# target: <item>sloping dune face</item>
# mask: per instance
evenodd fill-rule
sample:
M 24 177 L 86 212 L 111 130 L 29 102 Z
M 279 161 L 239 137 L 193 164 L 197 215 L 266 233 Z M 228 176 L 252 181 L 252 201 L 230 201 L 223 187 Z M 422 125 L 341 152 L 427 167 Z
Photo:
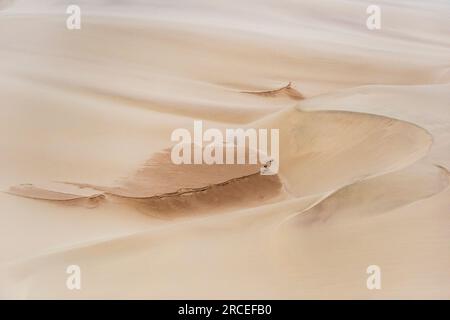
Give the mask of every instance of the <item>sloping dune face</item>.
M 448 186 L 448 173 L 445 169 L 438 167 L 425 165 L 414 165 L 402 170 L 372 178 L 348 185 L 338 190 L 310 209 L 297 216 L 292 218 L 288 223 L 307 226 L 312 225 L 322 225 L 335 222 L 343 222 L 355 220 L 360 216 L 367 215 L 377 215 L 411 203 L 420 199 L 429 197 L 442 191 Z
M 289 191 L 298 196 L 305 196 L 330 191 L 372 175 L 377 175 L 406 166 L 418 160 L 426 154 L 432 142 L 431 136 L 423 129 L 417 126 L 390 118 L 366 114 L 334 111 L 304 112 L 294 109 L 287 109 L 256 122 L 255 126 L 282 128 L 280 139 L 280 147 L 283 151 L 280 161 L 281 166 L 280 171 L 284 177 Z
M 381 4 L 381 29 L 369 30 L 366 25 L 368 2 L 362 1 L 234 1 L 91 1 L 81 2 L 81 30 L 66 29 L 68 1 L 15 1 L 0 1 L 0 174 L 0 298 L 286 298 L 290 299 L 309 298 L 450 298 L 448 275 L 450 268 L 450 198 L 449 177 L 450 141 L 449 94 L 450 42 L 444 30 L 450 30 L 449 5 L 440 1 Z M 178 127 L 191 131 L 195 120 L 221 132 L 236 128 L 279 131 L 279 171 L 273 175 L 260 174 L 270 163 L 263 161 L 251 164 L 176 164 L 171 160 L 172 134 Z M 71 289 L 68 281 L 73 265 L 81 270 L 81 289 Z M 374 267 L 380 271 L 381 288 L 371 288 L 368 280 Z

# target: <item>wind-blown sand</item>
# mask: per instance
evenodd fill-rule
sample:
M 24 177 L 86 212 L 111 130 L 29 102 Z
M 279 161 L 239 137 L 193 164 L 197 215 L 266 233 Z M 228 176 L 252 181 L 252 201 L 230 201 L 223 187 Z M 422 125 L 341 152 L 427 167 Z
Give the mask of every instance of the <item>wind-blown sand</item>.
M 88 1 L 79 3 L 82 10 L 82 30 L 66 30 L 66 7 L 74 1 L 16 1 L 0 1 L 0 173 L 0 298 L 26 298 L 320 298 L 368 299 L 389 298 L 450 298 L 450 66 L 450 4 L 440 1 L 382 1 L 382 29 L 370 31 L 365 26 L 367 1 L 239 1 L 127 1 Z M 194 120 L 203 120 L 206 128 L 263 128 L 280 130 L 280 174 L 268 177 L 259 174 L 261 165 L 217 165 L 175 166 L 168 157 L 171 132 L 177 128 L 192 128 Z M 68 290 L 66 267 L 73 264 L 82 267 L 82 290 Z M 367 290 L 367 266 L 381 266 L 382 290 Z

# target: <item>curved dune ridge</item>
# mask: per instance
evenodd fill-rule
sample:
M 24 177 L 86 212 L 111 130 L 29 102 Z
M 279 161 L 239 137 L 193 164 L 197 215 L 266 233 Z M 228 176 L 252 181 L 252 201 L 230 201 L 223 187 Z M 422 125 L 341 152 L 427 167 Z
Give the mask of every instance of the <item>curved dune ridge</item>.
M 0 94 L 2 98 L 0 125 L 0 199 L 0 298 L 275 299 L 323 299 L 450 298 L 448 279 L 450 243 L 449 143 L 450 139 L 449 92 L 450 41 L 444 31 L 450 29 L 449 5 L 437 0 L 418 5 L 414 0 L 382 5 L 382 29 L 368 30 L 365 24 L 367 5 L 358 0 L 240 1 L 238 5 L 228 0 L 218 0 L 214 7 L 207 0 L 189 0 L 164 6 L 158 1 L 86 1 L 81 3 L 82 29 L 67 30 L 67 0 L 0 1 Z M 202 120 L 207 128 L 279 129 L 279 173 L 268 177 L 259 173 L 268 162 L 239 165 L 175 165 L 170 158 L 171 134 L 175 128 L 191 128 L 195 120 Z M 81 290 L 68 290 L 66 269 L 72 264 L 81 267 Z M 382 290 L 367 290 L 367 266 L 381 267 Z
M 323 297 L 323 294 L 314 289 L 338 278 L 351 279 L 361 265 L 366 266 L 373 264 L 384 266 L 383 271 L 389 274 L 389 279 L 392 283 L 387 294 L 376 295 L 394 298 L 403 290 L 395 289 L 407 282 L 416 285 L 430 277 L 426 270 L 433 267 L 434 262 L 424 258 L 431 253 L 422 251 L 421 240 L 427 237 L 423 231 L 432 226 L 435 232 L 440 232 L 436 222 L 428 222 L 435 217 L 440 208 L 432 205 L 434 199 L 443 199 L 448 197 L 450 175 L 445 168 L 428 164 L 419 163 L 398 171 L 375 177 L 352 184 L 335 191 L 311 207 L 291 215 L 282 222 L 274 237 L 274 250 L 284 253 L 276 256 L 283 262 L 283 271 L 292 274 L 294 278 L 306 272 L 310 277 L 300 279 L 302 287 L 310 288 L 312 297 Z M 354 288 L 349 291 L 345 282 L 335 283 L 332 291 L 341 293 L 344 298 L 350 298 L 356 295 L 369 299 L 371 294 Z M 409 266 L 409 271 L 400 270 L 394 267 L 399 262 Z M 353 251 L 347 251 L 348 244 L 358 240 Z M 414 291 L 402 295 L 410 298 L 418 295 Z M 339 269 L 335 267 L 335 261 L 344 261 Z M 407 278 L 413 273 L 418 277 L 413 280 Z M 428 215 L 425 219 L 420 217 L 419 212 Z M 448 213 L 441 204 L 444 213 Z M 433 294 L 427 293 L 427 297 Z
M 329 223 L 343 223 L 363 217 L 386 213 L 395 209 L 409 204 L 418 200 L 430 197 L 444 190 L 449 184 L 449 174 L 447 170 L 439 166 L 433 166 L 426 164 L 415 164 L 404 169 L 351 184 L 336 191 L 308 210 L 300 213 L 289 219 L 286 223 L 294 225 L 297 227 L 323 226 Z
M 423 156 L 431 145 L 431 138 L 427 132 L 416 126 L 396 120 L 378 116 L 336 111 L 304 112 L 294 108 L 290 108 L 258 121 L 253 126 L 267 128 L 283 128 L 280 140 L 281 156 L 281 174 L 288 187 L 289 192 L 296 196 L 305 196 L 329 191 L 362 178 L 405 166 Z M 84 183 L 65 182 L 59 185 L 53 184 L 53 190 L 31 185 L 11 187 L 9 193 L 32 198 L 50 200 L 71 200 L 75 197 L 92 199 L 105 193 L 116 196 L 139 199 L 158 200 L 170 197 L 179 197 L 207 191 L 213 187 L 220 188 L 226 185 L 241 183 L 255 186 L 245 189 L 244 194 L 252 195 L 257 189 L 261 193 L 274 194 L 274 190 L 280 190 L 280 183 L 261 183 L 265 180 L 273 182 L 279 179 L 264 176 L 258 177 L 263 164 L 174 164 L 171 159 L 171 148 L 156 154 L 149 160 L 132 176 L 119 182 L 119 186 L 100 186 Z M 229 194 L 212 192 L 210 196 L 217 202 L 220 197 L 226 198 Z M 65 190 L 69 184 L 80 188 L 76 195 Z M 84 196 L 78 192 L 88 193 L 98 189 L 98 194 L 89 194 Z M 345 169 L 351 166 L 352 170 L 335 170 L 342 164 Z M 250 152 L 246 144 L 246 159 L 248 162 Z M 194 149 L 192 145 L 191 150 L 191 162 L 193 162 Z M 352 161 L 347 160 L 350 154 L 354 155 Z M 361 154 L 362 158 L 354 157 L 355 153 Z M 223 148 L 223 155 L 229 150 Z M 319 174 L 322 178 L 316 181 Z M 237 152 L 233 149 L 235 157 Z
M 259 295 L 252 288 L 266 278 L 263 297 L 271 296 L 292 297 L 323 296 L 316 290 L 317 286 L 326 283 L 331 275 L 349 277 L 349 270 L 337 270 L 332 263 L 345 248 L 349 240 L 336 239 L 337 231 L 327 228 L 331 223 L 334 227 L 348 223 L 368 225 L 369 218 L 379 214 L 388 216 L 398 208 L 410 206 L 445 190 L 449 183 L 448 171 L 435 166 L 418 164 L 402 170 L 369 179 L 347 186 L 322 199 L 313 198 L 284 201 L 277 204 L 263 206 L 246 214 L 240 210 L 233 216 L 219 216 L 212 221 L 222 227 L 211 227 L 211 220 L 196 221 L 148 231 L 133 235 L 81 245 L 43 254 L 26 261 L 14 264 L 14 268 L 10 269 L 10 279 L 18 285 L 16 295 L 22 298 L 26 288 L 26 296 L 32 298 L 38 292 L 38 296 L 82 297 L 82 294 L 71 295 L 55 281 L 55 276 L 68 262 L 77 261 L 87 270 L 86 277 L 91 277 L 91 272 L 97 268 L 106 268 L 110 271 L 99 278 L 90 278 L 90 297 L 115 297 L 124 294 L 119 290 L 127 290 L 129 297 L 156 297 L 167 294 L 172 297 L 180 297 L 188 292 L 196 297 L 205 296 L 211 284 L 222 290 L 218 297 L 236 295 L 229 287 L 244 282 L 248 289 L 240 297 Z M 253 266 L 254 276 L 250 277 L 239 266 L 239 258 L 248 259 L 250 255 L 255 260 L 248 266 Z M 290 215 L 280 227 L 268 232 L 281 217 L 279 211 L 282 207 Z M 196 270 L 190 269 L 188 278 L 180 269 L 187 268 L 196 259 L 201 259 L 202 264 L 197 266 Z M 233 269 L 233 277 L 222 280 L 218 275 L 226 270 Z M 201 251 L 194 250 L 198 241 L 204 241 L 209 244 Z M 178 295 L 167 291 L 167 285 L 179 286 Z M 365 255 L 350 258 L 350 262 L 355 259 L 360 263 L 364 263 Z M 271 291 L 275 282 L 277 287 L 286 289 L 282 293 Z M 205 271 L 211 274 L 206 283 L 202 275 Z M 319 258 L 324 264 L 314 265 Z M 332 251 L 324 252 L 318 248 L 322 247 Z M 323 239 L 327 230 L 333 232 Z M 175 267 L 168 262 L 179 261 Z M 335 242 L 330 244 L 322 241 L 332 241 L 333 237 Z M 283 277 L 287 271 L 292 277 Z M 153 272 L 147 272 L 150 265 Z M 310 295 L 303 295 L 307 289 Z M 344 295 L 349 296 L 355 293 L 351 292 Z M 235 245 L 230 251 L 230 244 Z M 301 282 L 298 287 L 293 284 Z
M 57 183 L 49 183 L 45 184 L 36 185 L 30 184 L 25 184 L 14 186 L 10 188 L 9 193 L 26 197 L 37 199 L 59 201 L 74 200 L 83 198 L 92 199 L 104 196 L 104 194 L 95 189 L 87 188 L 79 188 L 74 186 Z
M 368 114 L 340 111 L 328 111 L 306 112 L 293 108 L 289 108 L 252 123 L 256 127 L 264 127 L 283 128 L 280 132 L 280 174 L 284 177 L 288 190 L 297 196 L 304 196 L 333 190 L 361 179 L 405 167 L 423 157 L 431 146 L 432 138 L 427 131 L 413 124 L 386 117 Z
M 56 201 L 57 202 L 67 204 L 91 207 L 95 207 L 105 199 L 105 196 L 103 192 L 90 188 L 81 188 L 74 186 L 67 185 L 59 183 L 48 183 L 39 185 L 27 184 L 23 184 L 9 188 L 8 193 L 14 195 L 40 200 Z
M 202 191 L 213 185 L 217 186 L 230 183 L 238 179 L 250 177 L 259 173 L 264 164 L 260 163 L 252 164 L 194 164 L 194 144 L 187 146 L 191 151 L 190 164 L 174 164 L 171 158 L 171 149 L 167 149 L 156 154 L 148 161 L 131 177 L 119 182 L 120 186 L 116 187 L 95 187 L 114 195 L 131 198 L 161 198 L 175 196 Z M 222 147 L 223 156 L 228 152 L 232 152 L 236 159 L 237 148 L 228 148 Z M 249 149 L 247 144 L 245 156 L 248 162 L 249 156 Z M 201 152 L 206 151 L 202 147 Z
M 271 90 L 261 91 L 241 91 L 241 93 L 244 93 L 258 95 L 270 97 L 273 97 L 281 95 L 285 95 L 292 98 L 292 99 L 299 100 L 304 99 L 304 98 L 301 93 L 292 86 L 292 82 L 289 82 L 288 84 L 280 88 Z
M 182 210 L 187 211 L 191 208 L 201 209 L 193 203 L 202 203 L 208 207 L 232 205 L 249 205 L 255 201 L 261 202 L 275 196 L 279 196 L 283 193 L 278 175 L 271 176 L 261 175 L 261 170 L 270 164 L 261 162 L 261 157 L 257 151 L 252 151 L 247 144 L 244 155 L 247 162 L 249 161 L 250 153 L 255 152 L 256 164 L 194 164 L 194 144 L 188 146 L 191 150 L 191 164 L 174 164 L 171 158 L 171 149 L 166 149 L 156 154 L 130 177 L 118 181 L 118 186 L 100 186 L 87 183 L 59 182 L 38 185 L 26 184 L 10 187 L 8 193 L 28 198 L 61 202 L 85 199 L 92 204 L 97 204 L 107 196 L 125 198 L 143 207 L 153 208 L 152 212 L 166 213 L 170 215 L 170 210 L 178 212 Z M 232 152 L 236 162 L 238 152 L 236 147 L 223 147 L 222 152 L 225 157 L 227 152 Z

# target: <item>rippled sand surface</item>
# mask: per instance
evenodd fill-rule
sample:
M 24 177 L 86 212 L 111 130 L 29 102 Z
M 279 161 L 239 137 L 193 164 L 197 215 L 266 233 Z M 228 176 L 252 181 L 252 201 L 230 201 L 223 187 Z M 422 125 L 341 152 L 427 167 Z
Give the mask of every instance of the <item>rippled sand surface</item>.
M 77 1 L 82 13 L 80 30 L 66 29 L 66 7 L 76 1 L 0 1 L 0 206 L 0 298 L 206 298 L 302 299 L 309 298 L 377 299 L 382 298 L 450 298 L 450 36 L 450 3 L 443 1 L 381 1 L 381 30 L 368 30 L 366 25 L 368 1 L 299 1 L 277 0 L 214 1 L 198 0 L 176 1 Z M 259 175 L 260 165 L 231 166 L 223 165 L 173 166 L 167 154 L 174 128 L 192 128 L 194 120 L 202 120 L 207 128 L 256 128 L 279 129 L 280 170 L 277 176 Z M 67 290 L 68 265 L 81 266 L 82 290 Z M 366 268 L 372 264 L 381 267 L 381 290 L 368 290 Z

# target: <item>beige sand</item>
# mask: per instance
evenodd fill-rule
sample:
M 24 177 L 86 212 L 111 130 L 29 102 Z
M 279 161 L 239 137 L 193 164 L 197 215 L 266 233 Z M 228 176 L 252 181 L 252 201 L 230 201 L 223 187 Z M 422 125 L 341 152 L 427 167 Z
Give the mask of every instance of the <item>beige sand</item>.
M 382 2 L 382 29 L 370 32 L 365 26 L 367 1 L 259 1 L 191 0 L 162 5 L 159 1 L 82 2 L 82 30 L 67 30 L 65 9 L 71 1 L 0 1 L 0 171 L 0 298 L 319 298 L 372 299 L 385 298 L 450 298 L 450 190 L 449 186 L 450 148 L 450 5 L 440 1 L 417 2 L 413 1 Z M 192 127 L 194 120 L 202 120 L 209 128 L 272 128 L 280 130 L 280 174 L 262 177 L 258 172 L 262 164 L 243 166 L 173 166 L 167 155 L 172 130 Z M 74 263 L 82 269 L 82 290 L 68 290 L 66 268 Z M 382 290 L 367 290 L 367 266 L 378 265 L 382 271 Z

